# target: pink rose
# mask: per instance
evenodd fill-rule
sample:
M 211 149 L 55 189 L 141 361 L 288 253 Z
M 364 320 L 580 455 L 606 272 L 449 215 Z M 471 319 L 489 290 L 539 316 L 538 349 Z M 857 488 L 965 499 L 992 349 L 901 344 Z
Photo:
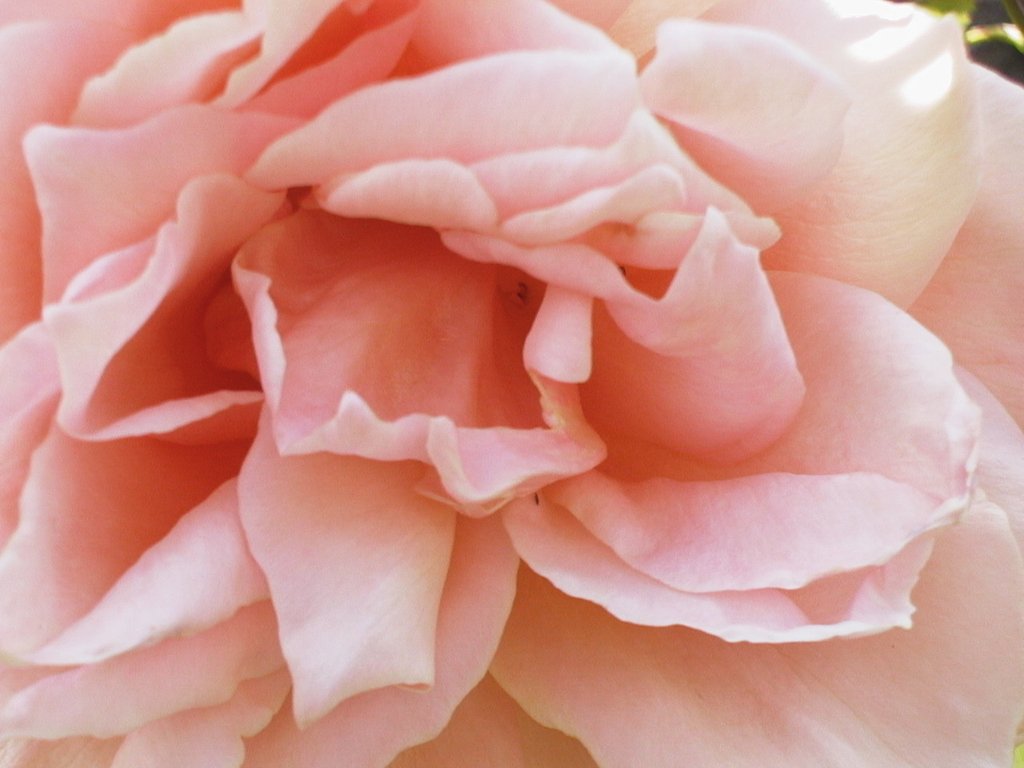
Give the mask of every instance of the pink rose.
M 0 208 L 0 573 L 0 765 L 235 768 L 631 766 L 1006 766 L 1024 708 L 1024 394 L 1022 91 L 967 62 L 956 23 L 873 0 L 561 0 L 252 0 L 240 8 L 211 0 L 11 3 L 0 6 L 0 153 L 6 173 Z

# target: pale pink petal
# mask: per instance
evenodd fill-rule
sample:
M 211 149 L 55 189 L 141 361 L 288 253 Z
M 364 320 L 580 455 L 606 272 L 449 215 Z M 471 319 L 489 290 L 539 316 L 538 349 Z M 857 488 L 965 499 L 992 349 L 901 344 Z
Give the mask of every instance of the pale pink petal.
M 435 739 L 404 751 L 387 768 L 447 768 L 459 764 L 478 768 L 537 768 L 536 764 L 526 764 L 520 739 L 518 721 L 519 708 L 488 675 L 460 703 L 444 730 Z
M 792 420 L 803 399 L 804 387 L 773 294 L 760 264 L 757 251 L 737 241 L 721 214 L 710 208 L 697 237 L 660 300 L 635 291 L 606 299 L 607 314 L 597 314 L 594 342 L 594 375 L 581 389 L 585 414 L 598 428 L 661 445 L 685 453 L 729 462 L 749 456 L 775 441 Z
M 1020 424 L 1024 425 L 1024 305 L 1024 292 L 1024 224 L 1020 215 L 1024 207 L 1024 187 L 1021 183 L 1019 170 L 1024 164 L 1024 137 L 1020 128 L 1024 119 L 1024 95 L 1019 87 L 979 67 L 973 70 L 981 101 L 981 124 L 984 149 L 980 193 L 965 223 L 931 283 L 910 310 L 950 346 L 957 361 L 985 383 Z
M 674 126 L 683 146 L 708 173 L 742 195 L 758 211 L 772 213 L 797 199 L 833 168 L 843 142 L 842 122 L 851 102 L 843 84 L 810 56 L 785 39 L 763 31 L 691 20 L 673 20 L 658 27 L 657 53 L 642 74 L 641 85 L 647 106 Z
M 387 768 L 451 768 L 456 765 L 477 768 L 598 768 L 579 742 L 558 731 L 541 726 L 528 716 L 498 685 L 489 674 L 460 704 L 446 728 L 433 740 L 407 750 L 399 755 Z
M 197 421 L 231 406 L 261 399 L 235 375 L 216 370 L 208 361 L 203 329 L 207 296 L 211 288 L 226 277 L 233 253 L 247 238 L 274 215 L 281 203 L 280 195 L 259 191 L 230 176 L 206 176 L 188 183 L 177 200 L 177 221 L 164 225 L 155 240 L 96 260 L 72 280 L 62 302 L 48 306 L 44 316 L 57 346 L 64 392 L 59 413 L 60 424 L 74 434 L 107 439 L 145 433 L 170 431 L 190 421 Z
M 555 480 L 587 471 L 601 462 L 605 456 L 605 445 L 583 417 L 576 386 L 535 376 L 534 381 L 540 393 L 544 419 L 549 429 L 458 428 L 449 419 L 439 418 L 431 421 L 426 445 L 428 454 L 446 491 L 466 514 L 489 514 L 511 498 L 528 494 Z
M 339 754 L 352 766 L 386 766 L 400 751 L 435 737 L 446 725 L 459 703 L 486 674 L 514 598 L 518 561 L 496 517 L 478 521 L 460 517 L 438 622 L 436 672 L 433 686 L 425 692 L 395 686 L 359 695 L 343 702 L 321 720 L 300 731 L 287 710 L 283 710 L 271 725 L 247 745 L 246 768 L 336 768 Z
M 264 30 L 258 55 L 244 65 L 236 68 L 231 74 L 224 92 L 214 103 L 219 107 L 234 108 L 258 93 L 302 46 L 313 36 L 317 29 L 339 6 L 348 5 L 342 0 L 263 0 L 262 2 L 246 3 L 246 10 Z M 348 14 L 348 9 L 343 7 L 342 12 Z
M 114 756 L 120 744 L 121 739 L 112 739 L 104 741 L 86 738 L 76 738 L 56 741 L 25 740 L 13 739 L 0 741 L 0 768 L 110 768 Z
M 193 634 L 228 618 L 242 607 L 268 597 L 266 582 L 258 566 L 249 554 L 239 519 L 236 485 L 232 479 L 182 518 L 168 534 L 149 549 L 125 573 L 91 612 L 41 648 L 25 657 L 34 664 L 59 665 L 94 663 L 170 636 Z
M 292 125 L 291 119 L 257 114 L 236 114 L 196 105 L 167 110 L 146 123 L 128 129 L 104 131 L 79 128 L 44 126 L 33 129 L 26 137 L 25 149 L 43 219 L 44 290 L 47 301 L 59 298 L 73 275 L 96 258 L 150 237 L 172 214 L 181 188 L 197 176 L 218 172 L 241 173 L 268 142 Z
M 555 0 L 552 4 L 573 16 L 586 22 L 606 29 L 612 25 L 622 14 L 631 3 L 630 0 Z
M 222 86 L 229 71 L 251 49 L 259 31 L 251 19 L 238 11 L 188 17 L 176 23 L 165 32 L 126 51 L 114 67 L 89 82 L 83 90 L 71 122 L 96 127 L 123 126 L 142 121 L 167 108 L 208 99 Z
M 878 473 L 939 499 L 966 499 L 974 466 L 978 426 L 978 409 L 970 402 L 954 375 L 951 356 L 942 343 L 908 315 L 872 292 L 812 275 L 773 273 L 770 279 L 808 392 L 796 418 L 778 441 L 760 454 L 732 466 L 713 466 L 681 461 L 680 457 L 633 442 L 609 440 L 610 462 L 606 471 L 621 477 L 635 479 L 663 476 L 687 481 L 741 477 L 767 472 L 810 474 Z
M 982 428 L 979 449 L 979 461 L 975 478 L 978 487 L 985 497 L 999 506 L 1006 514 L 1023 552 L 1024 548 L 1024 432 L 1002 405 L 980 381 L 964 370 L 958 370 L 958 377 L 971 397 L 982 409 Z
M 665 164 L 658 164 L 644 169 L 619 183 L 590 190 L 576 197 L 549 208 L 525 212 L 503 222 L 500 231 L 504 237 L 523 244 L 536 245 L 572 239 L 601 224 L 613 224 L 632 225 L 646 215 L 657 211 L 681 209 L 686 198 L 683 180 L 675 169 Z
M 568 599 L 533 576 L 521 579 L 515 607 L 492 670 L 499 683 L 538 721 L 577 736 L 603 768 L 674 768 L 681 765 L 757 768 L 764 766 L 1008 766 L 1024 692 L 1024 584 L 1020 555 L 999 510 L 983 505 L 942 536 L 914 597 L 919 608 L 911 631 L 896 630 L 874 637 L 821 643 L 772 645 L 730 644 L 693 630 L 641 628 L 617 622 L 597 607 Z
M 585 381 L 591 376 L 591 321 L 593 301 L 590 297 L 555 286 L 547 286 L 545 293 L 524 345 L 523 358 L 527 368 L 556 381 L 577 383 Z
M 20 500 L 20 523 L 0 556 L 0 644 L 6 652 L 15 654 L 31 651 L 89 612 L 117 580 L 148 548 L 165 536 L 180 516 L 204 500 L 212 491 L 236 473 L 241 459 L 240 446 L 232 444 L 210 447 L 183 447 L 154 440 L 142 439 L 95 443 L 77 441 L 54 429 L 35 452 Z
M 517 501 L 507 506 L 502 514 L 517 550 L 530 567 L 553 583 L 561 592 L 599 604 L 617 618 L 628 623 L 659 627 L 679 625 L 695 628 L 726 640 L 765 643 L 821 641 L 828 638 L 869 634 L 894 627 L 908 627 L 914 609 L 908 597 L 931 550 L 931 537 L 923 537 L 913 542 L 885 564 L 823 579 L 799 590 L 769 588 L 705 593 L 680 591 L 628 565 L 565 510 L 550 503 L 543 494 Z
M 878 474 L 822 475 L 763 474 L 729 480 L 687 483 L 660 478 L 637 483 L 621 483 L 596 471 L 564 481 L 544 491 L 545 497 L 568 510 L 626 563 L 676 589 L 697 592 L 768 588 L 795 589 L 821 577 L 885 563 L 927 529 L 950 523 L 961 499 L 946 507 L 937 499 Z
M 157 0 L 82 0 L 71 4 L 63 0 L 7 0 L 0 10 L 0 22 L 7 26 L 17 21 L 48 20 L 84 20 L 117 26 L 138 39 L 154 33 L 179 17 L 220 9 L 231 4 L 231 0 L 180 0 L 172 4 Z
M 498 217 L 495 205 L 472 173 L 463 165 L 444 159 L 415 160 L 411 159 L 377 165 L 367 170 L 328 181 L 317 190 L 317 197 L 323 209 L 342 216 L 356 218 L 378 218 L 405 224 L 429 226 L 436 228 L 462 228 L 488 231 L 496 227 Z
M 974 91 L 960 26 L 951 16 L 941 21 L 908 3 L 900 6 L 873 0 L 836 0 L 826 3 L 803 0 L 752 3 L 745 0 L 722 0 L 706 15 L 708 19 L 758 27 L 792 40 L 838 76 L 851 92 L 852 105 L 843 126 L 843 148 L 835 168 L 800 201 L 775 215 L 785 235 L 778 245 L 764 255 L 768 268 L 815 273 L 869 288 L 904 306 L 910 304 L 926 285 L 947 252 L 972 203 L 977 187 L 977 127 Z
M 37 738 L 60 738 L 87 734 L 101 738 L 127 733 L 151 721 L 183 710 L 223 703 L 231 698 L 240 682 L 272 673 L 283 665 L 277 645 L 273 610 L 267 601 L 245 608 L 226 622 L 188 638 L 176 638 L 99 663 L 55 673 L 13 695 L 0 710 L 0 732 L 5 736 L 29 736 Z
M 539 426 L 540 415 L 535 391 L 521 365 L 517 373 L 515 342 L 526 334 L 510 324 L 527 324 L 530 307 L 504 300 L 495 270 L 468 262 L 446 251 L 433 231 L 377 222 L 348 220 L 312 212 L 300 212 L 267 229 L 244 247 L 236 264 L 236 280 L 253 316 L 255 344 L 265 392 L 274 415 L 274 431 L 279 447 L 289 451 L 321 425 L 332 421 L 346 392 L 357 393 L 381 417 L 391 421 L 415 413 L 453 418 L 461 426 Z M 392 360 L 403 360 L 400 368 L 393 367 Z M 404 458 L 421 458 L 421 452 Z
M 4 545 L 15 528 L 19 518 L 19 497 L 29 470 L 29 462 L 36 447 L 43 441 L 50 426 L 60 393 L 59 375 L 52 343 L 41 324 L 37 323 L 26 328 L 0 348 L 0 548 Z
M 599 51 L 613 48 L 611 41 L 592 27 L 540 0 L 426 0 L 418 9 L 416 31 L 412 41 L 418 53 L 429 63 L 449 63 L 514 50 L 568 49 L 586 51 Z M 473 30 L 473 34 L 466 34 L 466 30 Z
M 669 19 L 683 17 L 696 18 L 715 5 L 720 0 L 632 0 L 612 24 L 604 24 L 610 36 L 620 45 L 630 51 L 639 60 L 645 59 L 655 46 L 656 34 L 662 23 Z M 575 5 L 587 0 L 567 0 Z M 559 3 L 565 5 L 565 0 Z
M 516 274 L 467 262 L 446 251 L 432 232 L 383 223 L 350 221 L 302 211 L 265 231 L 246 246 L 236 264 L 235 279 L 252 316 L 254 340 L 278 448 L 289 454 L 329 451 L 384 460 L 413 459 L 433 463 L 448 494 L 468 510 L 493 507 L 514 494 L 530 492 L 544 482 L 591 468 L 604 456 L 603 446 L 579 415 L 575 393 L 552 396 L 544 384 L 532 381 L 522 364 L 521 349 L 538 302 L 536 295 Z M 387 363 L 402 358 L 401 371 Z M 343 262 L 335 257 L 340 249 L 349 255 Z
M 331 103 L 359 88 L 383 79 L 395 67 L 407 45 L 415 27 L 416 15 L 407 13 L 361 34 L 340 52 L 324 63 L 307 67 L 297 74 L 271 84 L 246 104 L 246 109 L 311 118 Z
M 437 613 L 452 546 L 455 512 L 415 493 L 412 487 L 423 471 L 419 465 L 376 462 L 327 454 L 283 458 L 277 454 L 266 418 L 238 480 L 242 522 L 255 557 L 266 574 L 280 626 L 282 648 L 294 681 L 294 711 L 299 724 L 308 725 L 332 709 L 339 701 L 365 691 L 391 685 L 430 685 L 433 681 Z
M 270 146 L 246 177 L 267 189 L 316 184 L 344 172 L 361 170 L 380 163 L 407 158 L 447 158 L 468 164 L 497 154 L 565 144 L 603 145 L 612 142 L 620 133 L 638 102 L 633 60 L 615 50 L 598 53 L 555 51 L 507 53 L 462 63 L 426 75 L 369 86 L 335 103 L 307 124 Z
M 22 326 L 37 318 L 42 302 L 42 280 L 39 254 L 41 233 L 39 215 L 22 147 L 22 136 L 34 123 L 65 120 L 73 108 L 81 85 L 90 75 L 108 65 L 127 40 L 123 32 L 110 26 L 77 22 L 27 24 L 4 26 L 0 34 L 0 90 L 4 95 L 4 107 L 0 115 L 0 169 L 4 182 L 0 187 L 0 242 L 5 243 L 0 255 L 0 343 L 12 336 Z
M 117 752 L 111 768 L 185 768 L 240 768 L 244 759 L 244 739 L 261 731 L 278 711 L 290 688 L 290 679 L 285 669 L 270 675 L 242 682 L 230 700 L 223 704 L 185 711 L 147 724 L 129 734 Z

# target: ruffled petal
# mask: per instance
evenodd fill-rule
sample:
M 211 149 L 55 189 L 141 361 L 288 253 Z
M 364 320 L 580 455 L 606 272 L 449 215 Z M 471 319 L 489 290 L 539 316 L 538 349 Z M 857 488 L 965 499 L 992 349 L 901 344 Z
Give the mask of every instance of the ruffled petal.
M 630 566 L 682 591 L 705 592 L 767 588 L 795 589 L 827 575 L 885 563 L 925 530 L 949 523 L 957 507 L 950 508 L 918 490 L 876 474 L 820 475 L 764 474 L 730 480 L 686 483 L 659 478 L 636 483 L 620 483 L 596 471 L 561 482 L 545 491 L 545 497 L 568 510 Z
M 85 615 L 144 552 L 168 533 L 178 519 L 238 471 L 244 447 L 236 444 L 188 448 L 150 439 L 141 439 L 94 443 L 77 441 L 54 428 L 35 452 L 20 498 L 20 521 L 0 558 L 0 613 L 5 617 L 0 629 L 0 646 L 8 655 L 32 651 Z
M 374 23 L 327 61 L 306 67 L 297 73 L 274 82 L 250 100 L 246 106 L 250 109 L 311 119 L 331 103 L 366 85 L 382 80 L 398 63 L 416 26 L 416 15 L 410 12 L 385 17 L 384 21 Z M 385 6 L 395 7 L 396 3 L 379 3 L 374 7 Z
M 345 172 L 359 171 L 381 163 L 407 158 L 444 158 L 467 163 L 500 154 L 565 144 L 605 145 L 616 139 L 638 102 L 633 60 L 620 52 L 581 53 L 568 51 L 512 52 L 462 63 L 425 75 L 371 86 L 342 99 L 297 130 L 270 146 L 246 177 L 267 189 L 316 184 Z M 346 136 L 345 142 L 336 141 L 338 135 Z
M 939 21 L 921 9 L 872 0 L 780 0 L 776 3 L 751 3 L 744 0 L 720 0 L 704 19 L 753 26 L 791 40 L 839 77 L 853 98 L 844 123 L 842 152 L 832 172 L 810 188 L 801 200 L 774 215 L 785 234 L 779 244 L 764 255 L 767 268 L 819 274 L 868 288 L 906 307 L 920 293 L 944 258 L 973 201 L 977 187 L 977 129 L 975 95 L 960 25 L 951 16 Z
M 1024 426 L 1024 304 L 1019 298 L 1024 294 L 1024 226 L 1020 220 L 1024 204 L 1024 186 L 1020 181 L 1020 168 L 1024 167 L 1024 138 L 1020 129 L 1024 116 L 1024 95 L 1019 86 L 978 67 L 973 70 L 981 101 L 983 152 L 981 187 L 974 207 L 931 283 L 910 310 L 949 345 L 959 363 L 981 379 L 993 391 L 1018 422 Z
M 710 208 L 695 240 L 660 300 L 635 291 L 605 300 L 610 322 L 599 314 L 594 341 L 594 375 L 581 389 L 585 413 L 604 432 L 631 436 L 684 453 L 724 461 L 735 461 L 760 451 L 779 437 L 793 419 L 803 399 L 804 386 L 771 289 L 760 264 L 757 251 L 737 241 L 722 215 Z
M 365 693 L 344 701 L 321 720 L 300 731 L 287 710 L 282 711 L 268 728 L 248 743 L 246 768 L 335 768 L 340 754 L 352 766 L 386 766 L 400 751 L 433 738 L 446 726 L 458 704 L 483 679 L 500 637 L 514 597 L 518 560 L 495 517 L 479 521 L 460 517 L 438 622 L 436 671 L 433 686 L 425 692 L 395 686 Z
M 75 277 L 61 302 L 48 306 L 44 314 L 58 351 L 64 393 L 58 417 L 62 426 L 73 434 L 102 439 L 171 431 L 187 423 L 207 419 L 224 409 L 260 401 L 261 395 L 237 377 L 210 366 L 203 326 L 209 292 L 226 276 L 232 255 L 245 239 L 273 216 L 281 204 L 281 195 L 261 192 L 230 176 L 206 176 L 186 184 L 177 203 L 177 221 L 164 225 L 155 240 L 98 259 Z
M 424 686 L 433 683 L 437 614 L 451 552 L 455 512 L 414 493 L 412 487 L 423 471 L 415 464 L 382 463 L 327 454 L 283 458 L 277 452 L 265 418 L 239 479 L 241 518 L 254 555 L 266 574 L 280 626 L 282 648 L 294 681 L 294 708 L 297 721 L 306 726 L 332 709 L 339 701 L 371 689 L 394 685 Z
M 690 626 L 729 641 L 768 643 L 817 641 L 828 638 L 869 634 L 896 627 L 908 627 L 914 609 L 908 597 L 930 552 L 932 542 L 928 536 L 917 539 L 884 564 L 825 578 L 798 590 L 769 588 L 716 592 L 683 592 L 629 565 L 570 514 L 539 495 L 532 500 L 519 500 L 507 506 L 502 514 L 517 551 L 531 568 L 552 582 L 563 593 L 597 603 L 623 622 L 652 626 Z
M 59 665 L 95 663 L 170 636 L 190 635 L 227 619 L 242 607 L 269 597 L 263 574 L 249 553 L 239 519 L 236 483 L 232 480 L 218 488 L 211 496 L 185 515 L 166 536 L 150 548 L 125 573 L 91 612 L 44 646 L 24 658 L 34 664 Z
M 147 724 L 129 734 L 117 752 L 111 768 L 183 768 L 240 768 L 244 759 L 244 738 L 253 735 L 266 727 L 285 699 L 290 687 L 290 679 L 285 669 L 270 675 L 242 682 L 231 699 L 223 704 L 182 712 Z
M 109 768 L 120 743 L 121 739 L 99 740 L 84 738 L 75 738 L 55 741 L 8 739 L 0 741 L 0 764 L 5 768 Z
M 271 606 L 265 601 L 243 609 L 227 621 L 192 637 L 173 639 L 95 664 L 58 672 L 31 685 L 12 696 L 0 710 L 0 734 L 50 739 L 84 734 L 103 738 L 133 731 L 146 723 L 185 710 L 228 702 L 241 681 L 269 674 L 282 667 Z
M 29 471 L 29 462 L 34 451 L 47 435 L 60 393 L 59 373 L 52 343 L 41 323 L 27 327 L 0 349 L 0 548 L 5 544 L 19 521 L 19 498 Z
M 1002 405 L 980 381 L 964 370 L 958 370 L 958 377 L 971 397 L 982 408 L 982 428 L 979 446 L 979 460 L 975 478 L 977 485 L 984 497 L 998 505 L 1006 514 L 1023 552 L 1024 548 L 1024 432 Z
M 732 645 L 692 630 L 641 628 L 618 622 L 596 607 L 569 599 L 534 577 L 524 575 L 510 622 L 491 670 L 499 682 L 537 721 L 577 736 L 603 767 L 696 765 L 771 766 L 870 765 L 901 766 L 946 765 L 1008 766 L 1024 690 L 1024 593 L 1021 557 L 1003 516 L 991 506 L 981 505 L 942 536 L 914 597 L 919 607 L 913 629 L 861 639 L 786 645 Z
M 382 460 L 414 459 L 434 465 L 449 496 L 460 503 L 491 507 L 514 494 L 532 492 L 538 483 L 588 469 L 603 457 L 603 446 L 579 415 L 574 393 L 551 394 L 551 387 L 530 379 L 519 354 L 538 301 L 515 275 L 460 259 L 443 248 L 434 232 L 386 223 L 344 220 L 302 211 L 270 228 L 247 245 L 236 264 L 235 278 L 253 321 L 254 340 L 278 448 L 288 454 L 328 451 Z M 403 359 L 401 372 L 386 361 Z
M 147 239 L 172 215 L 180 191 L 188 181 L 212 172 L 241 173 L 270 141 L 294 124 L 290 119 L 266 115 L 230 113 L 194 104 L 169 110 L 136 127 L 108 131 L 69 127 L 39 126 L 26 135 L 25 150 L 43 220 L 44 298 L 49 301 L 59 299 L 73 275 L 102 255 Z
M 682 461 L 680 457 L 633 441 L 610 440 L 607 472 L 629 480 L 662 476 L 686 481 L 740 478 L 767 472 L 783 472 L 806 475 L 879 474 L 943 501 L 966 501 L 975 460 L 980 415 L 955 378 L 949 349 L 907 314 L 874 293 L 813 275 L 773 273 L 770 278 L 807 392 L 799 413 L 779 440 L 760 454 L 726 467 Z
M 114 67 L 88 82 L 82 92 L 71 122 L 89 127 L 107 127 L 124 126 L 147 119 L 168 108 L 206 100 L 222 86 L 230 69 L 251 51 L 259 30 L 251 18 L 239 11 L 191 16 L 176 23 L 162 34 L 125 51 Z
M 564 49 L 586 51 L 607 51 L 614 47 L 607 37 L 572 15 L 560 11 L 552 4 L 538 0 L 426 0 L 418 5 L 416 31 L 412 41 L 420 57 L 431 63 L 451 63 L 514 50 Z M 466 30 L 473 30 L 473 34 L 466 34 Z
M 657 114 L 670 121 L 686 150 L 714 177 L 741 194 L 756 210 L 771 213 L 794 201 L 829 172 L 839 156 L 843 140 L 842 122 L 851 102 L 844 86 L 834 75 L 786 39 L 759 30 L 715 24 L 693 20 L 671 20 L 658 27 L 657 53 L 642 73 L 641 84 L 646 103 Z
M 544 728 L 531 719 L 497 684 L 492 677 L 487 676 L 460 704 L 446 728 L 434 740 L 404 751 L 387 768 L 449 768 L 463 765 L 475 768 L 598 768 L 579 742 L 551 729 Z
M 74 21 L 25 24 L 4 26 L 0 32 L 0 90 L 4 95 L 4 108 L 0 120 L 0 171 L 5 181 L 0 188 L 0 240 L 4 245 L 0 257 L 0 344 L 20 328 L 38 317 L 42 299 L 42 279 L 39 256 L 41 230 L 38 210 L 22 147 L 22 136 L 34 123 L 63 121 L 72 110 L 82 83 L 91 75 L 108 65 L 127 41 L 123 31 L 111 26 Z

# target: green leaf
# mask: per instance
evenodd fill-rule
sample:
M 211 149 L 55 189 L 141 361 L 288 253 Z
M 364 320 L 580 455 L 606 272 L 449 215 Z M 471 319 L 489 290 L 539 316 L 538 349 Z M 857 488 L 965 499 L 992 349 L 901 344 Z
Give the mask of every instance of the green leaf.
M 975 10 L 976 4 L 975 0 L 917 0 L 917 4 L 941 14 L 952 13 L 960 15 L 972 16 Z
M 1024 768 L 1024 745 L 1020 745 L 1015 751 L 1014 756 L 1014 761 L 1013 768 Z

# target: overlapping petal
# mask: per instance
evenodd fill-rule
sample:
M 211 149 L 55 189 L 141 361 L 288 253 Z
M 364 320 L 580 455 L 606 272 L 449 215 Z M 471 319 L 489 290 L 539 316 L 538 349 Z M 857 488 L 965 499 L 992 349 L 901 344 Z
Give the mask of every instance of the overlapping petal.
M 533 575 L 522 578 L 517 602 L 492 671 L 501 685 L 538 721 L 578 737 L 602 766 L 676 766 L 683 763 L 737 766 L 859 764 L 902 766 L 929 764 L 1002 766 L 1010 753 L 1019 714 L 1024 634 L 1021 558 L 1002 513 L 982 503 L 942 537 L 913 597 L 919 607 L 912 631 L 896 631 L 874 637 L 809 644 L 733 645 L 693 630 L 643 628 L 616 621 L 595 606 L 567 598 Z M 887 681 L 885 696 L 864 681 Z
M 317 722 L 300 731 L 286 707 L 265 730 L 247 743 L 247 766 L 254 768 L 333 768 L 340 757 L 354 765 L 383 768 L 401 751 L 435 737 L 447 724 L 460 701 L 484 678 L 504 627 L 515 594 L 518 560 L 496 516 L 482 520 L 459 519 L 451 561 L 438 618 L 435 681 L 428 691 L 418 691 L 394 686 L 362 694 L 347 700 Z
M 790 0 L 774 4 L 733 0 L 720 0 L 703 18 L 708 20 L 755 27 L 793 41 L 844 82 L 852 100 L 843 125 L 842 151 L 832 171 L 792 204 L 774 215 L 785 233 L 779 244 L 764 255 L 769 268 L 820 274 L 868 288 L 906 307 L 922 291 L 942 260 L 970 208 L 977 188 L 977 128 L 974 92 L 960 26 L 951 17 L 939 22 L 922 10 L 883 2 Z
M 242 522 L 255 557 L 265 573 L 280 625 L 282 648 L 294 682 L 293 697 L 296 721 L 305 726 L 323 716 L 342 700 L 373 689 L 394 685 L 423 686 L 433 683 L 437 615 L 450 558 L 455 525 L 455 512 L 415 493 L 412 487 L 423 471 L 414 464 L 387 463 L 323 454 L 285 458 L 278 455 L 265 418 L 238 480 Z
M 225 279 L 233 252 L 279 209 L 281 196 L 254 189 L 229 176 L 208 176 L 187 183 L 177 203 L 177 220 L 164 225 L 153 239 L 97 259 L 73 279 L 62 301 L 47 306 L 44 318 L 56 345 L 62 377 L 63 393 L 58 420 L 72 434 L 108 439 L 141 434 L 165 433 L 191 423 L 211 418 L 223 411 L 259 402 L 261 396 L 245 378 L 217 369 L 209 359 L 204 326 L 207 310 L 206 297 Z
M 985 150 L 981 167 L 982 178 L 979 194 L 964 225 L 931 282 L 910 311 L 945 340 L 960 364 L 982 379 L 1019 423 L 1024 425 L 1024 393 L 1020 384 L 1024 371 L 1024 304 L 1020 300 L 1024 286 L 1024 271 L 1020 267 L 1024 244 L 1019 217 L 1024 202 L 1019 170 L 1024 162 L 1024 142 L 1019 127 L 1024 117 L 1024 96 L 1020 88 L 983 69 L 973 71 L 982 106 L 981 133 Z

